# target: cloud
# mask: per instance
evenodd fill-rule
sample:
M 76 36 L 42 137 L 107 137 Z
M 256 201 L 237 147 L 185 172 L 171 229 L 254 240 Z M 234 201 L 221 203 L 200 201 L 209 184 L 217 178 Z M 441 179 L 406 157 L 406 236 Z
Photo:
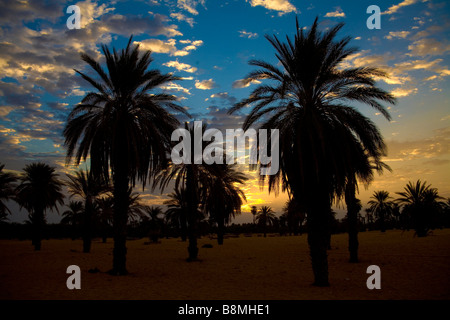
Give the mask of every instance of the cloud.
M 399 38 L 404 39 L 410 34 L 410 31 L 395 31 L 397 32 L 390 31 L 388 35 L 383 38 L 385 38 L 390 40 L 395 38 Z
M 197 68 L 192 66 L 188 64 L 178 62 L 178 60 L 174 61 L 170 61 L 162 64 L 164 65 L 164 66 L 176 68 L 179 71 L 184 71 L 189 73 L 193 73 L 197 71 Z
M 232 105 L 236 103 L 237 101 L 238 100 L 234 97 L 229 95 L 228 92 L 221 92 L 219 93 L 213 94 L 209 97 L 213 99 L 215 98 L 220 99 L 227 102 Z
M 330 12 L 326 13 L 324 17 L 342 17 L 342 18 L 346 16 L 344 12 L 343 12 L 341 8 L 338 7 L 334 12 Z
M 272 10 L 279 11 L 279 15 L 282 15 L 291 12 L 297 12 L 297 10 L 295 6 L 291 4 L 288 0 L 247 0 L 247 2 L 249 1 L 252 7 L 258 6 L 262 6 L 267 9 Z
M 91 24 L 98 18 L 107 13 L 115 10 L 115 8 L 108 8 L 106 3 L 99 5 L 96 2 L 92 3 L 91 0 L 81 1 L 75 4 L 80 8 L 81 16 L 81 28 L 86 28 Z
M 197 80 L 195 82 L 195 87 L 198 89 L 204 90 L 208 90 L 212 89 L 216 87 L 216 83 L 212 80 L 214 79 L 208 79 L 210 80 L 205 80 L 201 81 Z
M 257 80 L 248 79 L 248 78 L 246 79 L 241 79 L 237 80 L 232 83 L 232 88 L 243 88 L 248 87 L 252 84 L 260 84 L 261 82 Z
M 407 47 L 410 51 L 409 56 L 416 56 L 437 55 L 442 55 L 450 51 L 450 42 L 443 40 L 437 40 L 430 38 L 425 38 L 415 41 Z
M 188 12 L 193 15 L 198 15 L 198 12 L 196 8 L 199 4 L 203 5 L 205 8 L 205 0 L 177 0 L 177 4 L 178 8 L 182 9 Z
M 242 31 L 237 31 L 240 33 L 240 37 L 245 37 L 249 39 L 256 38 L 258 37 L 258 34 L 256 33 L 248 32 L 244 30 L 240 30 Z
M 170 17 L 177 19 L 179 21 L 184 21 L 190 25 L 192 28 L 194 24 L 195 23 L 193 18 L 185 16 L 184 14 L 180 13 L 172 13 L 171 12 Z
M 176 40 L 174 39 L 170 39 L 167 41 L 163 41 L 159 39 L 147 39 L 138 42 L 134 42 L 135 44 L 139 44 L 141 49 L 145 50 L 149 50 L 156 53 L 170 53 L 172 54 L 177 51 L 175 44 L 176 44 Z
M 178 84 L 173 82 L 170 82 L 160 87 L 161 89 L 166 90 L 172 92 L 182 92 L 182 93 L 190 95 L 191 94 L 189 90 L 190 89 L 185 88 Z
M 405 0 L 396 5 L 394 5 L 388 8 L 389 9 L 381 14 L 393 14 L 397 12 L 400 8 L 408 6 L 416 3 L 419 0 Z
M 392 89 L 391 93 L 393 96 L 398 97 L 405 97 L 411 95 L 416 94 L 418 90 L 417 88 L 406 89 L 404 88 L 397 88 L 393 90 Z

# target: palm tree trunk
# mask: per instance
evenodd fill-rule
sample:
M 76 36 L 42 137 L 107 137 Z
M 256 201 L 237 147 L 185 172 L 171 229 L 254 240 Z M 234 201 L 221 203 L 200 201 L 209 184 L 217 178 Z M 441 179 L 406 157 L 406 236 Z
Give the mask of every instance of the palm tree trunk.
M 308 215 L 308 241 L 314 276 L 314 281 L 313 285 L 322 287 L 329 286 L 327 253 L 329 228 L 328 226 L 330 209 L 328 200 L 322 201 L 319 199 L 316 207 L 311 209 Z
M 34 214 L 33 212 L 32 228 L 33 226 L 32 244 L 34 245 L 34 249 L 37 251 L 41 250 L 41 245 L 42 231 L 44 218 L 43 211 L 42 209 L 35 209 Z
M 92 202 L 90 198 L 87 198 L 85 202 L 85 209 L 83 217 L 83 252 L 85 253 L 89 253 L 91 248 L 92 237 L 91 233 L 92 215 L 93 208 L 92 207 Z
M 357 227 L 358 223 L 358 216 L 357 218 L 358 211 L 355 194 L 355 187 L 354 183 L 350 182 L 346 185 L 345 195 L 345 199 L 347 207 L 348 232 L 349 238 L 348 246 L 350 255 L 349 261 L 354 263 L 358 262 L 358 245 L 359 247 L 358 238 L 358 231 Z
M 218 245 L 223 245 L 224 239 L 224 219 L 220 216 L 217 223 L 218 223 L 218 228 L 217 235 Z
M 189 167 L 187 171 L 186 178 L 186 188 L 188 196 L 187 200 L 188 212 L 188 218 L 187 216 L 188 224 L 188 240 L 189 238 L 188 251 L 189 256 L 187 261 L 193 261 L 197 260 L 198 255 L 197 236 L 197 220 L 196 216 L 197 206 L 197 194 L 196 189 L 197 180 L 194 175 L 193 168 Z
M 186 214 L 183 210 L 183 213 L 181 213 L 180 222 L 181 238 L 184 243 L 187 239 L 187 219 Z

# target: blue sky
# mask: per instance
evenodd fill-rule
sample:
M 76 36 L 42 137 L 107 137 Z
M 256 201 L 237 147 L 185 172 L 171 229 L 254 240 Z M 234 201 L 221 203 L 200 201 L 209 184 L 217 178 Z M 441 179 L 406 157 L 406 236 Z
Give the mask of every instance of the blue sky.
M 210 128 L 240 128 L 245 112 L 231 116 L 225 113 L 232 104 L 247 96 L 257 84 L 246 81 L 246 75 L 254 69 L 247 64 L 251 58 L 277 63 L 273 49 L 264 35 L 276 35 L 281 38 L 295 33 L 295 19 L 297 15 L 301 27 L 309 27 L 318 15 L 322 30 L 341 22 L 346 23 L 339 36 L 352 36 L 351 45 L 359 48 L 359 52 L 347 59 L 342 66 L 376 66 L 389 72 L 389 80 L 380 80 L 379 85 L 393 93 L 398 99 L 398 104 L 389 108 L 393 119 L 390 123 L 374 110 L 364 106 L 356 106 L 379 125 L 388 146 L 387 162 L 394 170 L 377 178 L 366 191 L 361 185 L 360 197 L 364 205 L 374 190 L 385 189 L 393 193 L 401 190 L 409 180 L 423 179 L 438 188 L 442 196 L 450 197 L 450 110 L 449 106 L 450 52 L 450 4 L 445 1 L 422 0 L 364 1 L 220 0 L 106 1 L 0 1 L 0 75 L 0 160 L 9 170 L 20 171 L 24 165 L 33 161 L 43 161 L 55 166 L 62 175 L 74 169 L 64 165 L 65 150 L 63 144 L 62 131 L 69 111 L 90 89 L 72 69 L 86 70 L 78 54 L 83 51 L 101 60 L 100 44 L 122 48 L 132 33 L 142 49 L 152 50 L 154 61 L 151 66 L 165 72 L 171 72 L 185 79 L 161 88 L 178 96 L 180 104 L 186 107 L 195 119 L 209 122 Z M 259 191 L 255 176 L 245 185 L 249 205 L 271 204 L 278 213 L 286 199 L 285 195 L 267 197 L 267 189 Z M 66 25 L 68 5 L 77 4 L 81 11 L 81 30 L 69 30 Z M 366 28 L 367 6 L 377 4 L 381 10 L 381 30 Z M 165 196 L 146 194 L 142 197 L 149 204 L 161 204 Z M 18 220 L 22 221 L 26 213 L 17 213 Z

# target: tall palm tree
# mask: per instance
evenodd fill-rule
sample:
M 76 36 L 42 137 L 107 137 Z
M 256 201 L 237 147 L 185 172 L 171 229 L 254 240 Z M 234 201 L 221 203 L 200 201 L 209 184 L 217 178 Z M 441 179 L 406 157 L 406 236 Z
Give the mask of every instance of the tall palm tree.
M 371 197 L 368 203 L 370 207 L 369 208 L 370 212 L 373 213 L 375 217 L 377 217 L 380 224 L 380 232 L 386 232 L 385 226 L 385 222 L 387 218 L 391 215 L 393 208 L 393 201 L 392 201 L 388 191 L 380 190 L 382 191 L 375 191 Z
M 20 184 L 16 187 L 17 200 L 21 208 L 25 208 L 29 213 L 30 220 L 33 226 L 33 233 L 32 240 L 36 250 L 41 250 L 41 234 L 43 225 L 45 222 L 45 213 L 47 209 L 54 210 L 58 210 L 57 204 L 64 205 L 64 197 L 62 191 L 63 182 L 59 180 L 54 168 L 44 163 L 37 162 L 26 165 L 20 178 Z
M 134 186 L 137 179 L 145 186 L 147 179 L 166 159 L 166 154 L 170 146 L 170 135 L 180 122 L 165 109 L 168 108 L 175 112 L 187 114 L 185 110 L 174 103 L 177 97 L 157 91 L 158 87 L 172 81 L 180 79 L 170 74 L 162 74 L 157 70 L 147 70 L 152 60 L 150 51 L 140 52 L 138 45 L 133 45 L 131 36 L 126 47 L 118 53 L 114 48 L 112 54 L 107 46 L 102 45 L 102 51 L 106 61 L 107 71 L 89 55 L 82 53 L 81 58 L 97 73 L 98 79 L 94 79 L 79 71 L 75 71 L 95 89 L 84 97 L 80 104 L 76 105 L 70 114 L 64 132 L 68 163 L 74 158 L 77 165 L 90 154 L 91 171 L 94 176 L 102 175 L 107 181 L 111 170 L 113 185 L 114 207 L 113 229 L 114 233 L 113 266 L 111 274 L 126 274 L 126 226 L 128 218 L 128 191 L 130 184 Z
M 182 188 L 180 189 L 176 188 L 173 192 L 168 195 L 169 199 L 163 202 L 163 204 L 169 206 L 165 213 L 165 220 L 170 224 L 180 228 L 182 241 L 186 241 L 187 237 L 187 210 L 188 210 L 185 190 Z
M 71 197 L 76 196 L 84 200 L 84 212 L 82 216 L 83 249 L 83 253 L 89 253 L 91 248 L 92 238 L 92 228 L 95 202 L 98 197 L 111 190 L 108 184 L 101 175 L 93 176 L 92 171 L 86 170 L 87 171 L 80 170 L 75 172 L 75 175 L 66 174 L 70 181 L 65 182 L 67 183 L 69 193 L 71 193 Z
M 199 217 L 198 212 L 202 203 L 206 203 L 207 195 L 212 188 L 213 177 L 217 175 L 218 165 L 212 165 L 205 163 L 203 158 L 199 164 L 194 151 L 192 152 L 189 160 L 178 164 L 171 163 L 167 168 L 159 172 L 154 181 L 154 189 L 157 185 L 163 191 L 171 181 L 175 180 L 175 189 L 183 188 L 185 191 L 187 212 L 187 231 L 189 243 L 188 246 L 188 257 L 187 261 L 194 261 L 198 260 L 197 232 L 198 230 Z M 196 150 L 194 137 L 199 130 L 203 136 L 206 129 L 206 124 L 202 124 L 201 128 L 196 120 L 194 123 L 185 122 L 185 129 L 191 136 L 190 144 L 191 144 L 190 150 Z M 202 141 L 202 152 L 212 141 Z
M 262 206 L 258 212 L 258 214 L 256 218 L 256 220 L 261 226 L 262 224 L 264 237 L 266 237 L 267 230 L 267 226 L 273 226 L 275 222 L 277 219 L 271 207 L 267 206 Z
M 276 56 L 281 67 L 259 60 L 252 60 L 249 64 L 261 68 L 247 75 L 250 80 L 271 80 L 271 84 L 262 84 L 252 91 L 249 97 L 236 104 L 229 112 L 232 113 L 249 105 L 253 106 L 243 125 L 243 130 L 259 123 L 261 128 L 279 130 L 280 165 L 278 173 L 268 176 L 269 190 L 277 192 L 280 184 L 285 191 L 289 189 L 296 201 L 303 204 L 308 215 L 308 240 L 314 275 L 314 284 L 318 286 L 329 286 L 327 257 L 329 213 L 333 199 L 343 197 L 349 177 L 356 175 L 355 169 L 356 159 L 352 159 L 353 155 L 361 155 L 361 150 L 367 150 L 367 156 L 373 150 L 379 152 L 385 147 L 380 135 L 372 135 L 378 132 L 374 123 L 349 104 L 351 102 L 366 104 L 374 108 L 390 120 L 389 114 L 380 101 L 395 103 L 393 96 L 376 86 L 374 78 L 386 76 L 384 72 L 372 67 L 342 68 L 342 61 L 358 49 L 347 47 L 352 37 L 345 37 L 340 40 L 334 39 L 344 24 L 339 24 L 322 33 L 318 29 L 318 18 L 306 32 L 296 24 L 296 33 L 293 39 L 287 37 L 286 43 L 282 43 L 276 36 L 265 36 L 276 50 Z M 263 181 L 268 177 L 261 175 Z
M 402 213 L 410 217 L 413 227 L 418 237 L 423 237 L 427 235 L 429 230 L 433 225 L 433 217 L 436 213 L 437 209 L 440 205 L 440 199 L 444 199 L 439 196 L 436 188 L 432 188 L 431 185 L 427 185 L 426 181 L 422 183 L 420 179 L 414 185 L 410 180 L 404 189 L 404 192 L 397 192 L 397 194 L 401 196 L 395 200 L 404 207 Z
M 238 184 L 242 185 L 248 179 L 245 174 L 236 170 L 235 165 L 223 164 L 217 164 L 211 187 L 207 195 L 206 210 L 217 224 L 218 230 L 218 235 L 217 239 L 219 245 L 223 245 L 225 224 L 228 223 L 235 214 L 240 214 L 243 201 L 246 201 L 245 193 L 236 185 Z
M 4 169 L 5 165 L 0 163 L 0 221 L 5 220 L 8 213 L 11 214 L 10 210 L 6 205 L 6 201 L 15 199 L 15 182 L 18 180 L 15 174 L 9 172 L 5 172 Z
M 98 211 L 97 215 L 98 217 L 98 222 L 103 243 L 107 243 L 108 231 L 112 225 L 113 217 L 113 213 L 114 201 L 113 197 L 101 197 L 96 200 L 96 207 Z

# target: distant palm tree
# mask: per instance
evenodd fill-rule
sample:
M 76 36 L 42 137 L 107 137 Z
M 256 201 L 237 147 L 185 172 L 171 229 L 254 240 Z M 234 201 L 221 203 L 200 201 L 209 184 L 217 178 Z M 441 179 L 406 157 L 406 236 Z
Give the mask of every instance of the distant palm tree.
M 66 183 L 69 193 L 71 193 L 71 197 L 77 196 L 84 200 L 84 211 L 82 217 L 83 249 L 83 253 L 89 253 L 91 248 L 94 207 L 96 199 L 103 194 L 110 191 L 110 187 L 106 181 L 100 175 L 94 176 L 91 171 L 87 171 L 80 170 L 75 172 L 75 175 L 66 174 L 69 179 Z
M 269 190 L 277 192 L 280 183 L 285 191 L 289 189 L 295 200 L 305 206 L 308 217 L 308 241 L 315 280 L 314 284 L 318 286 L 329 286 L 327 252 L 329 233 L 329 212 L 334 198 L 343 196 L 349 178 L 355 175 L 355 161 L 352 156 L 369 145 L 374 145 L 372 150 L 383 150 L 383 141 L 370 135 L 377 130 L 375 124 L 356 109 L 348 105 L 349 102 L 358 102 L 369 105 L 390 120 L 389 113 L 379 101 L 394 103 L 394 96 L 375 86 L 375 77 L 384 77 L 385 73 L 373 67 L 342 68 L 342 62 L 350 55 L 355 53 L 357 49 L 347 47 L 352 37 L 346 37 L 339 40 L 334 39 L 343 24 L 332 27 L 323 33 L 318 30 L 318 18 L 306 32 L 296 24 L 296 33 L 293 39 L 287 38 L 284 44 L 276 37 L 265 36 L 275 49 L 278 64 L 274 65 L 258 60 L 253 60 L 249 63 L 261 69 L 251 72 L 246 78 L 253 80 L 271 80 L 270 84 L 262 84 L 253 90 L 249 97 L 236 104 L 230 111 L 231 113 L 249 105 L 253 107 L 243 124 L 243 130 L 262 121 L 260 128 L 269 129 L 278 129 L 280 137 L 280 160 L 278 173 L 268 176 L 260 176 L 263 180 L 268 178 Z
M 43 225 L 45 222 L 45 211 L 48 209 L 54 209 L 58 210 L 57 204 L 64 205 L 64 197 L 62 191 L 63 182 L 59 180 L 54 168 L 46 164 L 38 162 L 26 165 L 20 178 L 20 184 L 16 187 L 17 200 L 21 207 L 25 208 L 29 213 L 29 217 L 33 227 L 33 244 L 36 250 L 41 250 L 41 234 Z
M 170 74 L 162 74 L 157 70 L 147 70 L 152 61 L 150 51 L 140 52 L 138 45 L 133 45 L 131 36 L 126 47 L 118 53 L 114 48 L 112 54 L 107 46 L 102 45 L 102 51 L 106 61 L 107 72 L 91 57 L 84 53 L 80 56 L 99 76 L 101 80 L 96 80 L 81 72 L 75 71 L 96 89 L 92 92 L 89 92 L 70 114 L 64 132 L 68 164 L 74 156 L 76 165 L 90 154 L 91 171 L 94 176 L 102 175 L 107 181 L 111 170 L 113 185 L 114 207 L 114 241 L 112 274 L 126 274 L 126 226 L 128 218 L 128 192 L 130 184 L 134 186 L 137 179 L 145 185 L 149 174 L 153 174 L 165 160 L 170 146 L 170 135 L 180 122 L 164 108 L 168 108 L 178 113 L 187 113 L 184 109 L 174 103 L 177 99 L 174 95 L 156 92 L 157 88 L 169 82 L 180 79 Z
M 113 218 L 113 211 L 114 201 L 113 197 L 101 197 L 96 200 L 96 207 L 98 211 L 97 215 L 102 239 L 102 242 L 105 243 L 107 242 L 108 230 L 112 224 Z
M 223 245 L 225 224 L 227 224 L 235 214 L 240 214 L 243 201 L 246 201 L 245 193 L 236 185 L 238 184 L 243 185 L 248 179 L 244 173 L 240 172 L 235 169 L 235 165 L 225 164 L 216 165 L 215 175 L 212 177 L 213 181 L 210 189 L 208 192 L 205 208 L 216 223 L 218 227 L 218 236 L 217 240 L 219 245 Z
M 263 227 L 263 233 L 265 238 L 266 236 L 267 230 L 267 226 L 272 226 L 276 222 L 277 218 L 274 213 L 274 212 L 271 207 L 267 206 L 262 206 L 258 212 L 258 214 L 256 218 L 257 222 Z
M 377 218 L 380 224 L 380 229 L 382 233 L 386 231 L 385 227 L 385 223 L 388 218 L 392 213 L 393 205 L 392 197 L 389 196 L 389 192 L 384 190 L 380 191 L 375 191 L 371 198 L 369 199 L 373 199 L 368 202 L 370 212 L 374 214 Z
M 84 211 L 84 207 L 82 201 L 70 201 L 68 205 L 68 209 L 62 213 L 62 218 L 60 222 L 61 224 L 65 224 L 75 226 L 80 226 L 82 222 L 82 218 Z
M 253 216 L 253 224 L 257 223 L 256 222 L 256 217 L 257 213 L 258 209 L 257 211 L 257 206 L 252 206 L 251 208 L 251 212 Z
M 303 207 L 300 205 L 292 198 L 288 199 L 283 208 L 283 215 L 285 215 L 288 227 L 290 233 L 293 232 L 295 236 L 299 233 L 302 234 L 302 226 L 304 221 L 306 217 L 306 213 Z
M 199 164 L 195 152 L 191 152 L 190 159 L 178 164 L 171 163 L 165 170 L 160 171 L 154 180 L 154 188 L 159 185 L 161 192 L 171 181 L 175 180 L 175 189 L 184 188 L 187 210 L 187 231 L 189 243 L 188 246 L 188 257 L 187 261 L 194 261 L 198 260 L 198 247 L 197 245 L 199 216 L 198 212 L 200 205 L 206 203 L 208 193 L 212 188 L 213 177 L 217 175 L 217 165 L 212 165 L 205 163 L 203 157 Z M 196 149 L 194 136 L 200 131 L 203 137 L 207 125 L 203 123 L 201 128 L 197 122 L 192 123 L 186 122 L 184 130 L 190 134 L 191 138 L 191 145 L 190 150 L 195 151 Z M 213 141 L 202 141 L 202 152 Z
M 184 188 L 179 189 L 177 187 L 173 192 L 168 195 L 169 199 L 163 202 L 163 204 L 169 206 L 165 213 L 165 220 L 170 224 L 180 228 L 182 241 L 186 241 L 187 237 L 187 210 L 188 210 L 186 197 L 186 193 Z
M 15 174 L 9 172 L 5 172 L 4 169 L 5 165 L 0 163 L 0 221 L 7 220 L 7 213 L 11 214 L 11 212 L 7 206 L 5 202 L 9 200 L 15 200 L 15 182 L 18 180 Z
M 440 200 L 444 198 L 439 196 L 436 188 L 432 188 L 431 185 L 427 185 L 426 181 L 422 183 L 419 179 L 414 185 L 410 180 L 404 189 L 404 192 L 398 192 L 396 193 L 402 197 L 396 199 L 396 202 L 403 206 L 402 215 L 406 215 L 410 217 L 414 229 L 418 237 L 423 237 L 427 235 L 429 230 L 433 227 L 433 223 L 434 217 L 437 213 L 438 209 L 441 205 Z
M 149 235 L 149 237 L 151 241 L 156 243 L 162 231 L 163 225 L 163 220 L 161 217 L 163 214 L 161 207 L 157 206 L 152 206 L 150 207 L 146 207 L 145 210 L 146 215 L 146 219 L 148 219 Z

